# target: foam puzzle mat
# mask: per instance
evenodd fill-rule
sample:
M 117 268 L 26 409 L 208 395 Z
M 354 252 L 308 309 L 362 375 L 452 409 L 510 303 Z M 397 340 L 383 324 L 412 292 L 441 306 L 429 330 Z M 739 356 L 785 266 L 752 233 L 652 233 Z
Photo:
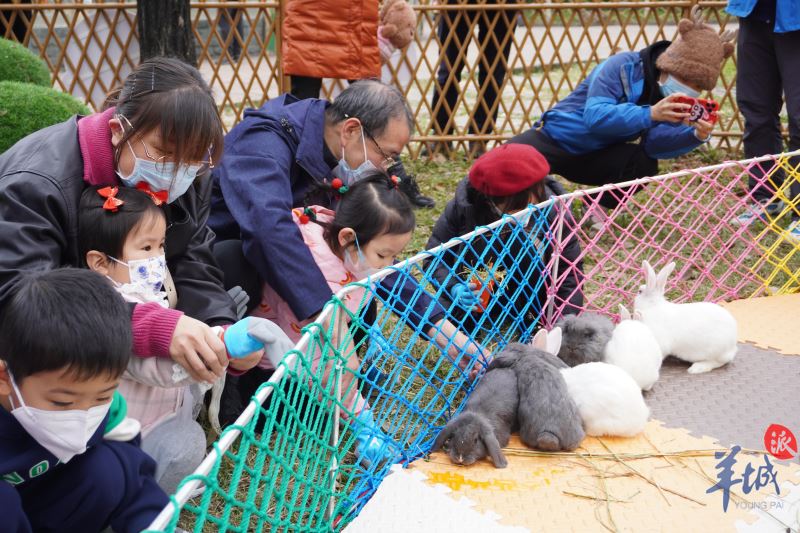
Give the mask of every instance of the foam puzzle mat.
M 800 531 L 800 466 L 797 459 L 782 462 L 765 452 L 765 433 L 770 424 L 780 424 L 800 435 L 800 356 L 800 336 L 795 332 L 800 294 L 728 303 L 740 325 L 740 349 L 733 363 L 704 375 L 687 374 L 689 364 L 669 358 L 665 361 L 658 384 L 644 396 L 653 413 L 644 433 L 632 438 L 587 438 L 575 453 L 544 453 L 529 449 L 515 437 L 504 450 L 510 463 L 506 469 L 495 469 L 488 459 L 465 468 L 451 463 L 445 453 L 437 453 L 389 476 L 347 531 L 509 531 L 679 531 L 684 532 L 739 531 L 743 532 Z M 721 461 L 733 457 L 736 461 L 730 466 L 733 482 L 726 511 L 722 509 L 724 489 L 710 490 L 720 483 Z M 417 502 L 413 520 L 397 499 L 405 497 Z M 733 446 L 742 448 L 731 456 Z

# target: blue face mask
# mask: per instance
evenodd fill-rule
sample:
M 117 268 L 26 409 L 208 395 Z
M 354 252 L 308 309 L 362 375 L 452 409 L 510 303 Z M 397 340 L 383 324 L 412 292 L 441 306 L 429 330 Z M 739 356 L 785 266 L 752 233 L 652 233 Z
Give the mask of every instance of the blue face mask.
M 349 187 L 361 179 L 365 176 L 377 172 L 381 170 L 368 159 L 365 138 L 362 126 L 361 133 L 361 137 L 364 154 L 364 162 L 355 169 L 351 168 L 345 159 L 344 152 L 344 147 L 342 147 L 342 156 L 337 165 L 332 171 L 332 174 L 342 180 L 343 184 Z
M 184 194 L 193 183 L 200 169 L 204 165 L 199 164 L 191 165 L 178 165 L 173 162 L 152 160 L 138 157 L 128 140 L 127 144 L 133 155 L 135 161 L 133 170 L 129 176 L 123 176 L 119 171 L 115 171 L 124 186 L 134 187 L 141 182 L 145 182 L 153 192 L 168 191 L 167 203 L 171 203 Z M 130 127 L 130 122 L 123 116 L 119 114 L 120 119 L 124 119 Z M 141 141 L 145 148 L 146 153 L 148 147 Z
M 345 249 L 343 261 L 345 269 L 354 275 L 359 280 L 373 276 L 382 269 L 373 267 L 369 264 L 360 247 L 357 237 L 355 239 L 355 244 L 358 260 L 356 264 L 352 259 L 350 250 Z
M 696 98 L 700 96 L 700 92 L 693 89 L 680 82 L 671 75 L 668 74 L 665 82 L 659 82 L 660 91 L 664 97 L 677 93 L 682 93 L 690 97 Z
M 118 176 L 123 184 L 128 187 L 134 187 L 140 182 L 145 182 L 153 192 L 168 191 L 167 203 L 171 203 L 185 193 L 195 180 L 201 165 L 183 165 L 177 166 L 172 162 L 157 162 L 135 156 L 134 168 L 131 174 L 125 178 L 117 171 Z

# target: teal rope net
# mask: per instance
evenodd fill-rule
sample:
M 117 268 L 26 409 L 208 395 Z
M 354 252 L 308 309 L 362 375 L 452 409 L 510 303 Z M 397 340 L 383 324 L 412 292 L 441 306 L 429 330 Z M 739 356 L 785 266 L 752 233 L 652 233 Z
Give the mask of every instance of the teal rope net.
M 460 410 L 475 381 L 470 370 L 484 368 L 492 354 L 510 342 L 529 340 L 547 303 L 547 287 L 553 217 L 552 202 L 466 235 L 391 268 L 388 276 L 355 283 L 334 296 L 316 322 L 306 327 L 301 341 L 285 358 L 271 379 L 262 385 L 237 423 L 226 429 L 197 473 L 184 479 L 171 503 L 150 531 L 211 531 L 232 532 L 341 530 L 354 518 L 395 463 L 408 463 L 427 454 L 439 429 Z M 450 301 L 450 288 L 457 283 L 476 283 L 482 290 L 479 308 L 465 309 Z M 378 460 L 366 461 L 356 453 L 361 435 L 371 436 Z M 364 423 L 353 399 L 360 397 L 371 412 L 375 423 Z M 427 296 L 438 302 L 420 315 L 414 304 Z M 364 291 L 356 313 L 349 312 L 344 302 L 360 292 Z M 457 344 L 445 320 L 465 335 L 467 346 Z M 187 494 L 203 492 L 185 501 Z

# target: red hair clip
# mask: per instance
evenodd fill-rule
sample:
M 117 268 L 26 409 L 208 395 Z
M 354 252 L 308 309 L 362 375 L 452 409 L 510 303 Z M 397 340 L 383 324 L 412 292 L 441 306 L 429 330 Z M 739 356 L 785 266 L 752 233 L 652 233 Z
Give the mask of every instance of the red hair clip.
M 298 217 L 300 224 L 306 224 L 311 221 L 316 221 L 316 213 L 310 207 L 306 207 Z
M 334 178 L 331 182 L 331 186 L 338 195 L 342 195 L 346 193 L 349 189 L 346 185 L 345 186 L 340 178 Z
M 156 205 L 159 206 L 167 202 L 168 198 L 168 191 L 163 191 L 153 192 L 147 183 L 142 181 L 136 184 L 136 189 L 137 189 L 149 195 Z
M 106 199 L 102 206 L 104 210 L 114 212 L 118 211 L 119 207 L 123 205 L 124 201 L 115 197 L 118 192 L 118 187 L 113 187 L 109 186 L 97 190 L 98 194 L 102 197 Z

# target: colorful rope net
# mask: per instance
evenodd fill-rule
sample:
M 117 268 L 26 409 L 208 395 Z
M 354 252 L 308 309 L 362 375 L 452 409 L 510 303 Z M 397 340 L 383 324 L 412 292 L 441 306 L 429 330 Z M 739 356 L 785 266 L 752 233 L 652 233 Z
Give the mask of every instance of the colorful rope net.
M 460 410 L 474 385 L 469 370 L 484 368 L 489 358 L 511 341 L 527 342 L 539 324 L 551 325 L 564 313 L 589 309 L 612 315 L 619 302 L 630 306 L 642 279 L 640 264 L 645 258 L 657 267 L 673 260 L 678 263 L 667 294 L 674 299 L 720 301 L 796 291 L 800 285 L 800 243 L 787 231 L 800 216 L 800 153 L 734 162 L 562 195 L 418 255 L 367 280 L 349 286 L 334 297 L 268 381 L 262 385 L 239 420 L 225 430 L 195 474 L 186 478 L 149 531 L 173 530 L 240 532 L 280 530 L 309 531 L 344 529 L 374 492 L 393 462 L 408 463 L 426 454 L 441 427 Z M 455 283 L 474 283 L 482 290 L 477 307 L 467 311 L 449 300 Z M 355 453 L 366 432 L 380 451 L 369 461 Z M 755 212 L 751 203 L 765 194 L 777 208 Z M 472 339 L 471 343 L 457 345 L 445 319 Z M 420 314 L 414 304 L 425 297 L 439 302 Z M 374 422 L 365 423 L 359 412 L 369 405 Z M 357 313 L 349 312 L 346 301 L 361 298 Z M 741 214 L 756 213 L 743 224 Z M 746 183 L 758 175 L 751 190 Z

